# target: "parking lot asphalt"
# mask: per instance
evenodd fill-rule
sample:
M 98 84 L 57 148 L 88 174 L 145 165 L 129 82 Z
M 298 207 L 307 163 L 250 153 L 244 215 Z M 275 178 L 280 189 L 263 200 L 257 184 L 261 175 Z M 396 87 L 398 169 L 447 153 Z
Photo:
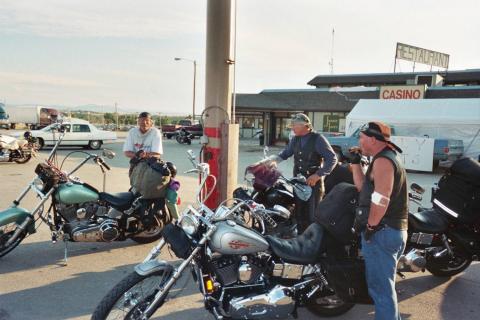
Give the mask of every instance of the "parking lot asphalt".
M 131 241 L 111 243 L 68 243 L 69 255 L 68 264 L 64 265 L 64 246 L 62 242 L 52 243 L 49 229 L 42 224 L 36 233 L 24 240 L 20 246 L 0 260 L 0 320 L 23 319 L 89 319 L 94 308 L 111 287 L 132 270 L 133 266 L 143 260 L 154 244 L 138 245 Z M 406 274 L 407 280 L 397 280 L 401 314 L 404 319 L 444 319 L 448 320 L 477 319 L 480 312 L 478 297 L 480 293 L 480 263 L 475 263 L 463 273 L 451 278 L 437 278 L 428 273 Z M 47 157 L 48 149 L 40 152 L 38 158 L 24 164 L 0 163 L 0 208 L 7 207 L 34 176 L 34 169 L 37 163 Z M 191 146 L 181 145 L 172 140 L 164 140 L 165 159 L 177 164 L 181 185 L 182 208 L 192 202 L 198 181 L 196 177 L 182 174 L 192 166 L 186 157 L 186 150 L 193 149 L 197 154 L 200 148 L 196 139 Z M 181 309 L 173 308 L 167 319 L 214 319 L 203 309 L 201 297 L 193 283 L 189 283 L 183 291 Z M 107 177 L 107 192 L 119 192 L 128 190 L 128 163 L 121 153 L 122 139 L 116 143 L 104 146 L 117 152 L 117 157 L 107 162 L 113 167 Z M 243 171 L 247 165 L 262 159 L 262 150 L 253 142 L 245 142 L 240 145 L 238 183 L 242 183 Z M 100 169 L 90 162 L 76 174 L 81 179 L 101 189 L 103 180 Z M 334 319 L 373 319 L 373 307 L 358 305 L 346 314 Z M 423 185 L 428 192 L 441 174 L 408 173 L 408 180 Z M 64 168 L 69 171 L 84 155 L 77 153 L 64 163 Z M 280 166 L 287 176 L 291 173 L 292 161 L 284 161 Z M 21 206 L 32 209 L 36 199 L 30 196 L 25 199 Z M 300 319 L 316 319 L 307 310 L 299 310 Z M 67 153 L 76 149 L 64 148 L 59 153 L 60 162 Z M 167 252 L 162 252 L 162 259 L 177 260 Z M 429 194 L 424 197 L 423 205 L 428 205 Z M 277 152 L 281 149 L 276 148 L 270 152 Z

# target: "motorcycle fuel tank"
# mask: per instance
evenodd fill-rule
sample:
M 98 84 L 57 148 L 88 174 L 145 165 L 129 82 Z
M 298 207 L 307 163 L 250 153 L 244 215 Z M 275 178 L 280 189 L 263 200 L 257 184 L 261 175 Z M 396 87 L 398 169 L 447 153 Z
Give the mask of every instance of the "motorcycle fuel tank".
M 221 254 L 248 254 L 267 250 L 269 246 L 268 242 L 259 234 L 256 232 L 248 229 L 230 220 L 216 223 L 217 229 L 211 237 L 211 241 L 209 243 L 210 249 Z
M 71 183 L 69 184 L 64 184 L 60 185 L 60 186 L 55 194 L 55 198 L 59 203 L 68 204 L 74 204 L 95 201 L 99 199 L 98 193 L 91 189 L 81 184 L 75 184 Z

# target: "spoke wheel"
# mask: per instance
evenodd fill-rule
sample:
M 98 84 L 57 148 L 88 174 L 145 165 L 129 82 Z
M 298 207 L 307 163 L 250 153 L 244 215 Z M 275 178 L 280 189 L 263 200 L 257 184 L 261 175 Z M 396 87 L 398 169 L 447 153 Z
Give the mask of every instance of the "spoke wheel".
M 155 274 L 145 277 L 133 272 L 117 284 L 102 300 L 95 310 L 92 316 L 92 320 L 98 320 L 135 319 L 140 319 L 142 313 L 150 303 L 162 284 L 165 283 L 163 273 Z
M 162 236 L 162 232 L 165 225 L 171 221 L 170 215 L 168 211 L 164 208 L 163 217 L 156 215 L 154 216 L 155 220 L 155 224 L 148 229 L 141 232 L 132 237 L 133 241 L 143 244 L 150 243 L 157 240 Z
M 11 251 L 17 246 L 19 245 L 21 241 L 25 238 L 26 234 L 26 232 L 22 232 L 18 238 L 11 244 L 8 246 L 4 246 L 7 242 L 12 236 L 16 230 L 18 226 L 14 223 L 13 223 L 8 224 L 3 226 L 0 226 L 0 257 L 4 256 L 5 255 Z
M 32 157 L 29 153 L 28 155 L 25 155 L 21 158 L 15 158 L 14 161 L 19 164 L 27 163 Z

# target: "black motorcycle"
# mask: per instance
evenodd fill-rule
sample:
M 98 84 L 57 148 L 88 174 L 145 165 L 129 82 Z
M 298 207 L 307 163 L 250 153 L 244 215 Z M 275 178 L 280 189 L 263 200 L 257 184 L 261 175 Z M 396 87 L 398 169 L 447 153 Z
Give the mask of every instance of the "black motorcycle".
M 295 198 L 306 201 L 310 198 L 312 191 L 311 187 L 306 184 L 306 178 L 300 175 L 292 178 L 286 178 L 281 173 L 274 162 L 262 160 L 246 168 L 244 178 L 249 186 L 246 188 L 240 187 L 233 191 L 234 198 L 246 201 L 252 200 L 264 206 L 268 215 L 265 219 L 265 223 L 258 221 L 253 216 L 252 223 L 254 228 L 264 234 L 275 235 L 284 238 L 291 238 L 297 236 L 297 225 L 295 217 Z M 249 209 L 244 207 L 245 211 Z
M 181 144 L 186 144 L 191 145 L 191 143 L 194 137 L 191 133 L 183 128 L 179 130 L 178 129 L 176 136 L 176 141 Z
M 432 190 L 432 208 L 425 208 L 419 207 L 419 212 L 410 212 L 408 221 L 409 225 L 409 232 L 405 254 L 399 261 L 399 271 L 421 271 L 427 270 L 435 276 L 447 277 L 455 275 L 465 270 L 473 260 L 477 260 L 480 255 L 480 167 L 479 163 L 470 158 L 463 158 L 454 162 L 448 172 L 441 177 L 437 185 Z M 410 199 L 418 202 L 421 198 L 421 194 L 425 191 L 420 186 L 413 184 Z
M 446 174 L 442 176 L 437 185 L 432 190 L 432 208 L 423 208 L 420 203 L 424 189 L 414 183 L 410 186 L 409 200 L 420 205 L 417 212 L 410 211 L 408 215 L 408 236 L 405 250 L 398 263 L 398 271 L 401 277 L 405 278 L 402 272 L 415 272 L 427 270 L 435 276 L 450 277 L 463 271 L 471 264 L 472 260 L 477 260 L 480 255 L 480 165 L 471 158 L 456 160 Z M 352 243 L 359 243 L 359 239 L 352 234 L 350 227 L 354 218 L 338 213 L 344 208 L 350 206 L 354 209 L 356 193 L 349 202 L 347 198 L 337 201 L 347 205 L 337 206 L 337 210 L 332 210 L 332 216 L 323 219 L 324 227 L 336 234 L 338 239 L 351 239 Z M 330 208 L 326 203 L 327 199 L 341 197 L 339 190 L 349 185 L 354 189 L 353 185 L 343 182 L 335 186 L 320 205 L 317 214 L 326 215 L 326 211 L 322 212 L 323 207 Z

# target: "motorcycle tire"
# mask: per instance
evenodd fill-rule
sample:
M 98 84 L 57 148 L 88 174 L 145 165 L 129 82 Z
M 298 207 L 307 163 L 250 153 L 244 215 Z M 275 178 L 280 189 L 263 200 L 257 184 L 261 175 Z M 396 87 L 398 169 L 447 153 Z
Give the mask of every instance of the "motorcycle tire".
M 309 311 L 317 316 L 322 317 L 335 317 L 346 313 L 356 305 L 352 303 L 347 303 L 342 300 L 335 295 L 334 296 L 320 297 L 315 295 L 307 301 L 306 307 Z M 338 303 L 337 304 L 319 303 L 322 301 L 334 301 L 334 300 Z
M 141 244 L 145 244 L 150 243 L 156 241 L 162 237 L 162 232 L 165 225 L 171 222 L 171 215 L 165 207 L 164 211 L 163 216 L 155 215 L 155 220 L 157 221 L 157 225 L 149 229 L 135 235 L 130 238 L 136 242 Z
M 189 138 L 187 141 L 188 146 L 189 145 L 191 145 L 191 140 Z
M 22 158 L 15 158 L 14 161 L 19 164 L 23 164 L 28 162 L 32 157 L 31 155 L 27 155 Z
M 4 245 L 13 234 L 16 230 L 16 228 L 13 230 L 4 233 L 2 229 L 2 228 L 6 226 L 1 226 L 0 229 L 0 257 L 4 256 L 17 247 L 23 240 L 26 236 L 28 234 L 24 231 L 23 231 L 16 240 L 10 246 L 6 247 Z
M 439 277 L 450 277 L 458 274 L 462 272 L 469 267 L 472 261 L 471 259 L 455 251 L 454 248 L 454 257 L 448 261 L 443 260 L 439 261 L 433 259 L 428 261 L 427 262 L 426 269 L 433 275 Z
M 44 147 L 45 146 L 44 141 L 42 138 L 38 138 L 37 142 L 36 143 L 37 147 L 35 148 L 38 150 L 42 150 Z
M 142 306 L 146 307 L 158 290 L 158 288 L 167 282 L 172 275 L 164 270 L 158 270 L 157 272 L 144 276 L 140 275 L 135 272 L 133 272 L 123 279 L 109 291 L 107 295 L 103 298 L 94 311 L 91 320 L 106 320 L 110 314 L 115 311 L 114 309 L 118 302 L 120 304 L 120 308 L 124 313 L 122 319 L 139 319 L 135 313 L 140 313 L 142 311 Z M 143 290 L 142 283 L 153 282 L 155 284 L 150 286 L 152 292 L 147 292 Z M 137 294 L 145 294 L 146 296 L 139 300 Z M 140 292 L 134 292 L 136 286 L 139 286 Z M 131 297 L 132 301 L 120 301 L 123 299 L 130 299 Z M 133 308 L 127 312 L 124 310 L 129 307 Z M 136 302 L 133 306 L 132 302 Z

